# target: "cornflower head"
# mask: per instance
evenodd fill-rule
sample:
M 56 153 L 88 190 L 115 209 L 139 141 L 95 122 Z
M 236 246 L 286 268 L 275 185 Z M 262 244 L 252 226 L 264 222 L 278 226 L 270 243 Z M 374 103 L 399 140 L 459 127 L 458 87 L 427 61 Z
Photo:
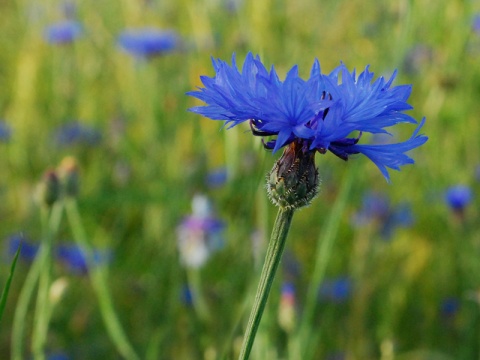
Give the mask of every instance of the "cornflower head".
M 319 296 L 321 300 L 323 300 L 335 303 L 341 303 L 346 301 L 350 296 L 352 292 L 352 281 L 347 277 L 339 277 L 330 279 L 324 281 L 320 287 L 319 292 Z
M 57 145 L 65 146 L 77 144 L 96 145 L 100 142 L 102 138 L 102 134 L 96 129 L 87 125 L 81 123 L 77 121 L 73 121 L 64 124 L 57 129 L 54 134 Z
M 192 201 L 192 214 L 184 218 L 177 229 L 178 248 L 182 262 L 186 267 L 193 268 L 199 268 L 204 265 L 211 255 L 211 254 L 219 249 L 223 246 L 223 230 L 225 226 L 221 220 L 215 217 L 210 200 L 205 195 L 195 195 Z
M 28 262 L 32 262 L 36 256 L 39 249 L 39 245 L 31 242 L 27 239 L 25 239 L 23 235 L 19 234 L 13 234 L 7 238 L 8 246 L 8 253 L 9 257 L 13 257 L 21 245 L 20 258 Z
M 11 130 L 10 126 L 3 120 L 0 120 L 0 142 L 7 142 L 10 140 L 12 131 Z
M 65 20 L 50 25 L 45 29 L 44 33 L 44 37 L 47 42 L 51 44 L 67 44 L 71 43 L 82 35 L 83 31 L 81 24 L 76 21 L 72 20 Z
M 57 259 L 70 271 L 75 274 L 83 275 L 88 273 L 90 260 L 92 265 L 98 265 L 106 263 L 111 260 L 112 255 L 109 251 L 105 251 L 94 249 L 90 255 L 85 249 L 71 243 L 58 244 L 55 250 Z M 89 255 L 92 259 L 88 260 Z
M 281 291 L 279 309 L 278 316 L 278 320 L 279 324 L 283 330 L 289 333 L 294 329 L 296 321 L 296 295 L 295 286 L 289 282 L 285 282 L 282 286 Z
M 362 198 L 362 205 L 359 211 L 353 216 L 353 225 L 358 227 L 372 223 L 376 224 L 380 230 L 380 234 L 384 240 L 390 240 L 397 227 L 410 227 L 415 221 L 410 204 L 404 202 L 397 205 L 392 205 L 386 195 L 374 192 L 369 192 Z
M 146 58 L 171 52 L 178 48 L 180 43 L 180 39 L 177 33 L 172 30 L 162 30 L 155 28 L 146 28 L 127 29 L 120 34 L 118 38 L 118 45 L 124 50 L 134 56 L 140 58 Z
M 215 77 L 201 76 L 204 87 L 186 94 L 204 101 L 206 106 L 191 107 L 191 111 L 215 120 L 224 120 L 229 128 L 248 121 L 253 135 L 263 137 L 274 137 L 267 141 L 262 139 L 265 148 L 275 152 L 285 147 L 284 153 L 270 174 L 267 186 L 274 203 L 283 208 L 296 208 L 308 204 L 318 191 L 318 174 L 314 162 L 315 153 L 325 154 L 329 151 L 343 160 L 348 160 L 351 155 L 364 154 L 380 169 L 386 180 L 390 180 L 387 168 L 400 170 L 400 166 L 415 162 L 405 153 L 427 142 L 427 137 L 418 134 L 425 121 L 418 122 L 404 112 L 413 108 L 407 102 L 412 89 L 410 85 L 392 86 L 397 71 L 387 80 L 380 76 L 373 82 L 374 74 L 367 68 L 357 76 L 355 70 L 350 72 L 343 62 L 329 74 L 322 74 L 318 60 L 314 61 L 308 80 L 300 78 L 296 65 L 289 70 L 284 81 L 280 80 L 274 67 L 268 71 L 259 58 L 249 53 L 240 72 L 233 55 L 232 66 L 221 60 L 213 60 Z M 404 142 L 388 144 L 361 144 L 362 133 L 389 134 L 386 128 L 404 122 L 418 125 L 410 138 Z
M 461 217 L 463 217 L 466 209 L 473 199 L 474 196 L 471 188 L 465 185 L 456 185 L 448 188 L 445 192 L 445 199 L 446 203 L 455 214 Z

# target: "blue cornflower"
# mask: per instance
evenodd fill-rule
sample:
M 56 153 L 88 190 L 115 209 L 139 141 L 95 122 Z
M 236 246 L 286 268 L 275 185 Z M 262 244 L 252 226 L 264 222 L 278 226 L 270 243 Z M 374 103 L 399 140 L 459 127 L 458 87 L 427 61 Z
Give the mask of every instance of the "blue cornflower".
M 180 39 L 177 33 L 172 30 L 162 30 L 155 28 L 140 28 L 136 29 L 129 29 L 122 32 L 118 38 L 118 45 L 127 52 L 137 57 L 143 58 L 144 57 L 149 57 L 170 52 L 178 48 L 180 43 Z
M 95 145 L 100 142 L 101 138 L 101 133 L 97 130 L 91 127 L 85 125 L 78 122 L 71 122 L 66 124 L 65 124 L 58 128 L 55 135 L 56 142 L 60 145 L 72 145 L 76 143 L 80 144 L 81 143 L 89 145 Z
M 457 298 L 453 297 L 444 298 L 440 305 L 440 310 L 441 314 L 447 317 L 451 317 L 458 313 L 458 312 L 460 308 L 460 302 Z
M 187 306 L 192 306 L 193 304 L 193 294 L 189 286 L 187 285 L 183 285 L 181 289 L 181 292 L 180 297 L 183 304 Z
M 19 257 L 24 260 L 28 262 L 33 261 L 39 250 L 39 244 L 31 243 L 20 234 L 15 234 L 8 237 L 8 254 L 13 257 L 18 249 L 19 246 L 21 246 Z
M 410 139 L 400 143 L 388 144 L 358 144 L 363 133 L 389 133 L 384 129 L 402 122 L 417 124 L 416 120 L 403 112 L 413 108 L 407 102 L 411 89 L 410 85 L 392 86 L 396 71 L 388 81 L 381 77 L 372 82 L 374 74 L 367 67 L 357 78 L 356 71 L 349 72 L 345 65 L 341 64 L 328 75 L 322 74 L 318 60 L 314 61 L 309 78 L 305 80 L 299 77 L 297 65 L 287 73 L 285 80 L 280 80 L 273 66 L 269 72 L 258 57 L 248 53 L 241 72 L 239 72 L 234 55 L 231 66 L 221 60 L 212 60 L 216 75 L 212 78 L 205 76 L 200 77 L 205 88 L 186 93 L 205 102 L 207 106 L 194 107 L 189 110 L 215 120 L 225 120 L 230 128 L 248 120 L 254 136 L 274 136 L 274 139 L 264 143 L 265 148 L 276 151 L 285 146 L 293 143 L 305 153 L 318 153 L 325 154 L 328 150 L 345 161 L 353 154 L 363 154 L 375 163 L 387 180 L 389 180 L 388 168 L 399 170 L 400 166 L 415 162 L 404 153 L 426 143 L 428 137 L 418 134 L 425 120 L 420 122 Z
M 352 283 L 349 277 L 339 277 L 337 278 L 329 279 L 324 281 L 320 287 L 319 292 L 320 299 L 338 303 L 346 301 L 351 294 L 352 290 Z
M 83 31 L 81 24 L 76 21 L 70 20 L 66 20 L 51 25 L 46 28 L 44 34 L 46 41 L 52 44 L 66 44 L 72 42 L 82 35 Z
M 11 136 L 11 129 L 9 125 L 3 120 L 0 120 L 0 141 L 5 142 L 9 141 Z
M 447 204 L 453 211 L 460 212 L 464 210 L 467 205 L 469 205 L 473 198 L 473 193 L 470 187 L 463 185 L 458 185 L 449 187 L 445 193 L 445 200 Z
M 179 225 L 177 229 L 177 243 L 182 263 L 186 266 L 192 268 L 198 268 L 204 265 L 212 253 L 223 247 L 223 231 L 225 227 L 224 222 L 219 219 L 214 215 L 211 202 L 205 195 L 195 195 L 192 201 L 192 214 L 184 218 Z
M 60 244 L 55 248 L 55 252 L 57 259 L 67 267 L 67 269 L 76 274 L 86 274 L 88 271 L 88 263 L 87 258 L 88 254 L 85 249 L 83 249 L 74 244 Z M 99 264 L 107 262 L 110 260 L 111 255 L 109 252 L 103 251 L 96 249 L 90 254 L 91 258 L 92 264 Z
M 363 196 L 361 209 L 354 215 L 353 220 L 354 225 L 359 226 L 367 224 L 374 221 L 377 222 L 380 228 L 380 235 L 386 240 L 390 239 L 396 228 L 401 227 L 410 227 L 414 222 L 414 218 L 411 207 L 408 203 L 405 202 L 395 206 L 390 204 L 390 202 L 387 196 L 383 194 L 374 192 L 369 192 Z
M 211 171 L 206 175 L 205 180 L 205 182 L 209 188 L 217 188 L 223 185 L 227 182 L 228 176 L 227 169 L 224 167 L 220 167 Z
M 476 14 L 473 19 L 472 22 L 472 29 L 476 34 L 480 34 L 480 14 Z

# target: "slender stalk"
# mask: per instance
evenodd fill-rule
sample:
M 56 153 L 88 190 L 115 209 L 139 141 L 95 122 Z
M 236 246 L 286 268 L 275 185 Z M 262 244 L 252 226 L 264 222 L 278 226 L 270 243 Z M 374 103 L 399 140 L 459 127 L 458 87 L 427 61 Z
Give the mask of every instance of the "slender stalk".
M 295 209 L 279 209 L 268 246 L 264 265 L 262 271 L 254 302 L 247 325 L 241 350 L 239 360 L 244 360 L 248 359 L 253 345 L 256 333 L 258 329 L 263 312 L 265 308 L 268 297 L 285 245 L 288 233 Z
M 12 352 L 12 360 L 24 360 L 22 343 L 23 341 L 23 337 L 25 330 L 25 321 L 29 304 L 39 277 L 41 267 L 44 262 L 46 253 L 44 248 L 42 248 L 35 258 L 26 277 L 16 305 L 12 328 L 12 340 L 11 344 Z
M 21 243 L 16 252 L 10 268 L 10 273 L 8 277 L 0 298 L 0 324 L 6 305 L 8 296 L 16 265 L 19 255 L 20 254 L 22 245 L 21 246 Z
M 44 212 L 43 217 L 47 219 L 44 223 L 47 227 L 41 245 L 41 262 L 38 269 L 39 273 L 39 283 L 34 321 L 34 328 L 32 336 L 32 349 L 35 359 L 41 360 L 45 358 L 44 350 L 47 339 L 48 330 L 51 314 L 51 310 L 49 300 L 49 293 L 51 281 L 52 255 L 52 244 L 54 235 L 58 230 L 62 215 L 63 209 L 62 204 L 57 202 L 53 205 L 48 217 Z
M 189 268 L 187 271 L 187 278 L 189 287 L 192 292 L 192 296 L 193 304 L 195 311 L 199 319 L 204 322 L 208 322 L 211 318 L 209 309 L 207 304 L 205 298 L 202 287 L 200 269 L 193 269 Z
M 92 248 L 88 242 L 86 234 L 78 209 L 75 199 L 68 199 L 65 201 L 67 217 L 72 230 L 73 236 L 78 246 L 86 252 L 86 256 L 89 276 L 99 304 L 101 314 L 108 333 L 120 354 L 127 359 L 137 360 L 139 358 L 129 341 L 116 314 L 110 294 L 108 290 L 107 282 L 101 267 L 95 265 L 92 256 Z

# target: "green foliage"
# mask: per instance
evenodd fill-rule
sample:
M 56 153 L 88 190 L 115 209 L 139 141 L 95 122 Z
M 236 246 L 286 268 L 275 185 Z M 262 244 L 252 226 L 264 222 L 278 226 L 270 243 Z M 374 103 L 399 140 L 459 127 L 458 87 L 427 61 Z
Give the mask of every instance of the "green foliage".
M 412 154 L 416 164 L 391 173 L 392 183 L 387 184 L 372 162 L 359 158 L 345 163 L 330 155 L 316 157 L 321 183 L 319 196 L 306 208 L 296 213 L 286 246 L 283 271 L 278 272 L 253 350 L 251 359 L 294 359 L 295 345 L 312 275 L 317 267 L 317 252 L 332 208 L 345 176 L 355 174 L 344 212 L 331 233 L 337 234 L 325 258 L 324 277 L 348 276 L 353 283 L 350 295 L 345 301 L 320 300 L 313 308 L 308 328 L 311 360 L 341 353 L 352 359 L 467 359 L 479 357 L 480 229 L 478 225 L 478 199 L 480 188 L 474 172 L 480 161 L 480 101 L 480 35 L 471 30 L 473 15 L 480 11 L 474 1 L 383 1 L 245 0 L 234 13 L 218 1 L 77 1 L 76 17 L 84 26 L 84 35 L 73 43 L 57 46 L 43 41 L 44 26 L 63 18 L 60 0 L 45 5 L 21 0 L 0 2 L 0 116 L 12 129 L 9 142 L 0 141 L 0 230 L 6 253 L 8 235 L 21 232 L 34 243 L 42 237 L 34 190 L 45 170 L 57 166 L 66 155 L 76 158 L 79 169 L 78 207 L 90 245 L 114 252 L 105 274 L 113 304 L 132 346 L 143 359 L 195 359 L 236 358 L 276 208 L 268 202 L 264 178 L 276 160 L 248 132 L 248 126 L 225 130 L 217 123 L 187 112 L 188 107 L 199 104 L 184 94 L 200 84 L 199 75 L 213 75 L 209 56 L 227 59 L 236 51 L 239 62 L 249 50 L 283 74 L 295 63 L 306 77 L 315 56 L 326 73 L 341 61 L 360 72 L 368 63 L 378 76 L 400 70 L 396 83 L 413 84 L 414 118 L 428 118 L 423 130 L 430 140 Z M 71 273 L 57 260 L 52 269 L 52 288 L 61 280 L 66 286 L 53 305 L 46 351 L 67 353 L 72 358 L 116 358 L 118 354 L 105 329 L 94 289 L 88 277 Z M 217 215 L 226 223 L 224 247 L 212 255 L 195 276 L 210 316 L 204 319 L 181 296 L 190 276 L 180 262 L 177 247 L 177 226 L 190 211 L 190 201 L 195 193 L 205 193 L 213 200 Z M 184 39 L 182 50 L 145 60 L 135 59 L 119 49 L 115 39 L 124 28 L 148 25 L 175 29 Z M 352 221 L 361 206 L 363 194 L 371 190 L 387 194 L 393 205 L 410 202 L 415 220 L 413 226 L 396 229 L 386 242 L 381 235 L 382 218 L 357 227 Z M 54 131 L 72 119 L 103 133 L 97 144 L 57 145 Z M 442 200 L 445 187 L 459 183 L 470 184 L 477 198 L 461 217 L 455 217 Z M 296 289 L 294 326 L 285 329 L 278 320 L 282 305 L 281 282 L 294 282 Z M 9 295 L 9 305 L 17 301 L 30 264 L 19 259 Z M 0 332 L 0 354 L 9 354 L 13 312 L 4 312 Z M 205 175 L 218 167 L 227 166 L 230 176 L 223 186 L 211 189 L 205 182 Z M 30 352 L 34 303 L 26 313 L 26 352 Z M 74 238 L 66 222 L 61 223 L 54 244 Z M 443 302 L 453 297 L 460 305 L 451 313 L 442 312 Z M 9 279 L 8 266 L 1 266 L 0 279 Z M 416 58 L 413 52 L 420 45 L 426 51 Z M 393 135 L 404 139 L 410 132 L 400 131 Z M 251 246 L 254 232 L 258 242 L 256 250 Z M 287 266 L 295 258 L 296 272 Z

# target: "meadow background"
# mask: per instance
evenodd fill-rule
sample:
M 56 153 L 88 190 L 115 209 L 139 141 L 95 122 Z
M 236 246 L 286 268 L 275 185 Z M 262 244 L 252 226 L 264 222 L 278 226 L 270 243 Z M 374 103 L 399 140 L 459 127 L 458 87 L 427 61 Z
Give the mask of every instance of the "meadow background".
M 228 359 L 237 357 L 276 208 L 267 199 L 263 180 L 279 155 L 265 151 L 246 125 L 225 131 L 220 124 L 186 111 L 199 103 L 184 94 L 200 85 L 200 75 L 214 76 L 210 56 L 229 61 L 234 52 L 240 65 L 248 52 L 260 55 L 267 68 L 273 64 L 282 76 L 296 63 L 306 78 L 315 57 L 326 74 L 343 61 L 349 69 L 363 70 L 367 64 L 376 75 L 389 77 L 395 68 L 400 72 L 394 84 L 413 84 L 411 113 L 416 119 L 428 118 L 423 130 L 430 140 L 411 154 L 417 163 L 392 172 L 390 185 L 368 159 L 360 157 L 344 162 L 329 154 L 315 157 L 322 180 L 321 193 L 311 206 L 296 213 L 283 259 L 253 351 L 251 359 L 477 359 L 480 354 L 480 227 L 478 223 L 480 180 L 480 26 L 478 2 L 454 0 L 386 1 L 331 0 L 159 1 L 108 0 L 71 2 L 0 1 L 0 234 L 2 241 L 0 280 L 3 287 L 19 240 L 24 243 L 0 327 L 0 358 L 9 358 L 12 350 L 12 326 L 19 297 L 44 233 L 37 190 L 46 170 L 57 168 L 65 157 L 75 158 L 81 185 L 77 202 L 85 239 L 95 250 L 93 266 L 102 277 L 117 317 L 139 359 Z M 50 297 L 51 317 L 46 344 L 47 359 L 122 359 L 102 319 L 111 316 L 99 304 L 99 290 L 81 252 L 75 252 L 77 229 L 63 217 L 53 237 L 54 251 Z M 178 35 L 176 47 L 152 57 L 133 56 L 118 45 L 123 30 L 146 27 L 170 30 Z M 49 42 L 45 33 L 50 25 L 70 19 L 81 24 L 82 32 L 74 41 L 61 44 Z M 448 189 L 459 184 L 471 190 L 471 201 L 454 211 L 444 197 Z M 25 318 L 24 359 L 29 359 L 35 320 L 35 290 Z M 192 229 L 187 220 L 204 216 L 216 226 Z M 406 139 L 414 126 L 403 125 L 397 128 L 393 138 Z

